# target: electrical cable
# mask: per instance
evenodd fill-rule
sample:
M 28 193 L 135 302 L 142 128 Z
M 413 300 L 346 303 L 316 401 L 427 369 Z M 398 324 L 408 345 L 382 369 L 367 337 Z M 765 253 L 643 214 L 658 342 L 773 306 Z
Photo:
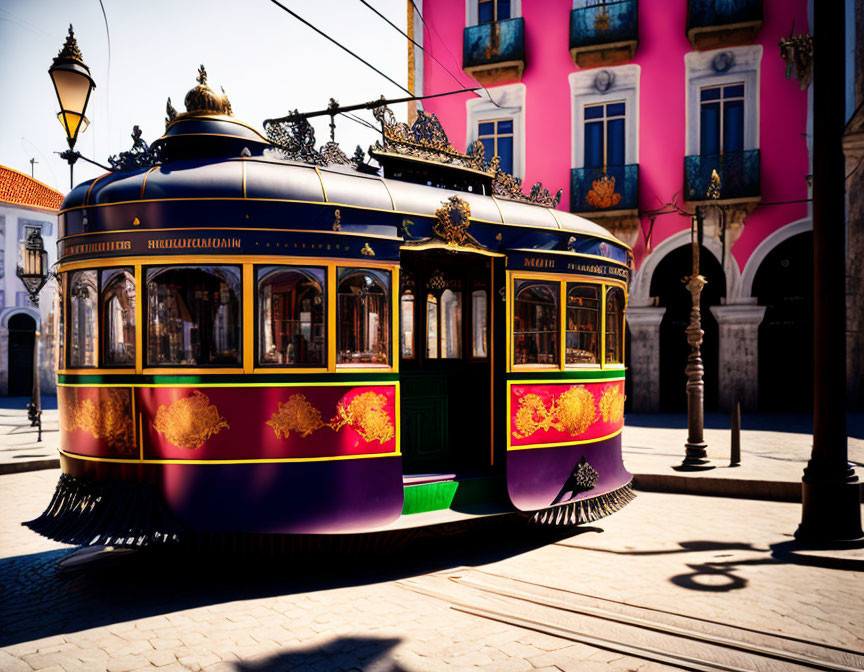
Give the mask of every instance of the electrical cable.
M 412 95 L 410 91 L 364 59 L 318 28 L 281 3 L 277 0 L 270 0 L 270 2 L 276 5 L 307 26 L 361 62 L 381 76 L 409 95 Z
M 109 26 L 103 0 L 99 0 L 100 7 L 102 12 L 105 26 L 108 50 L 108 54 L 106 72 L 106 122 L 108 130 L 109 139 L 111 134 L 110 107 L 110 77 L 111 55 L 111 43 Z
M 456 59 L 445 42 L 432 24 L 426 21 L 416 4 L 414 0 L 409 0 L 413 8 L 417 13 L 420 18 L 421 22 L 424 26 L 428 26 L 442 44 L 454 63 L 457 63 Z M 504 106 L 500 105 L 492 96 L 488 90 L 482 83 L 478 82 L 486 94 L 489 101 L 496 107 L 500 109 L 504 109 Z
M 404 37 L 410 41 L 413 45 L 429 55 L 437 64 L 441 66 L 460 87 L 466 86 L 440 61 L 433 54 L 426 52 L 425 48 L 398 27 L 379 11 L 367 2 L 367 0 L 358 0 L 376 14 Z

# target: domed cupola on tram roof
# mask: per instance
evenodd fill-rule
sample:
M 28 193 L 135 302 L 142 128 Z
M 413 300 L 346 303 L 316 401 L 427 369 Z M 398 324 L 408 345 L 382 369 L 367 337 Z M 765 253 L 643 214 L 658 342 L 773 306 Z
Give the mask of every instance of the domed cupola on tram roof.
M 271 144 L 258 131 L 234 117 L 230 101 L 224 91 L 219 95 L 207 85 L 207 72 L 202 64 L 198 70 L 197 85 L 187 93 L 184 102 L 187 111 L 179 114 L 174 108 L 169 97 L 166 106 L 166 133 L 152 144 L 160 149 L 163 162 L 184 159 L 209 158 L 241 156 L 246 149 L 251 156 L 260 156 Z

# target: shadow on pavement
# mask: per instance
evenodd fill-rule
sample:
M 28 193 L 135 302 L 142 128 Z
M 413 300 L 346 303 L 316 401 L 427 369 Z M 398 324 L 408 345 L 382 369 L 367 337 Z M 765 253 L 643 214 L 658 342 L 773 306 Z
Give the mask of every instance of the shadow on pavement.
M 508 516 L 461 523 L 452 534 L 445 530 L 414 538 L 400 546 L 369 551 L 347 551 L 336 542 L 291 555 L 209 550 L 196 552 L 168 547 L 102 555 L 98 560 L 65 569 L 60 564 L 79 549 L 68 548 L 0 560 L 0 583 L 5 597 L 0 603 L 0 647 L 40 638 L 221 603 L 380 583 L 461 566 L 483 565 L 527 552 L 573 535 L 574 531 L 565 532 L 527 527 L 524 521 Z M 603 531 L 595 526 L 583 532 Z
M 751 414 L 742 412 L 742 430 L 812 434 L 812 415 L 804 414 Z M 643 414 L 627 413 L 625 420 L 625 426 L 687 430 L 687 414 L 669 414 L 665 413 Z M 864 439 L 864 413 L 848 413 L 847 418 L 847 435 L 851 438 Z M 704 424 L 705 429 L 729 430 L 730 426 L 730 415 L 722 413 L 706 413 Z
M 339 669 L 354 670 L 364 670 L 378 659 L 383 657 L 401 641 L 393 638 L 375 638 L 341 637 L 322 646 L 298 651 L 287 652 L 256 661 L 235 663 L 235 672 L 284 672 L 301 665 L 314 669 L 329 670 Z M 403 672 L 404 668 L 391 663 L 386 672 Z

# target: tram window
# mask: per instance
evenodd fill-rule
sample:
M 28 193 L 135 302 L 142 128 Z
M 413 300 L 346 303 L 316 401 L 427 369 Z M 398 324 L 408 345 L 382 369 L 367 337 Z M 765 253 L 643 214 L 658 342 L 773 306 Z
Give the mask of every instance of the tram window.
M 101 279 L 102 335 L 103 365 L 107 367 L 128 367 L 135 365 L 135 313 L 136 291 L 134 274 L 131 268 L 118 268 L 103 271 Z
M 60 273 L 57 277 L 57 293 L 55 297 L 55 309 L 58 343 L 56 365 L 56 369 L 64 369 L 66 366 L 65 344 L 66 306 L 65 302 L 67 275 L 66 273 Z
M 488 356 L 487 344 L 488 342 L 488 325 L 487 308 L 488 300 L 486 290 L 474 290 L 472 293 L 472 354 L 474 358 L 484 358 Z
M 623 363 L 624 310 L 624 293 L 622 289 L 616 287 L 608 290 L 606 297 L 606 345 L 605 363 Z
M 325 303 L 326 289 L 325 270 L 318 268 L 296 268 L 281 266 L 268 266 L 258 270 L 258 364 L 264 366 L 326 366 L 325 315 Z
M 523 364 L 556 365 L 559 360 L 559 302 L 560 284 L 555 282 L 547 282 L 531 280 L 517 280 L 515 289 L 514 312 L 514 363 L 518 365 Z
M 71 273 L 69 287 L 69 326 L 70 330 L 69 349 L 69 364 L 71 368 L 97 367 L 98 337 L 98 272 L 93 269 Z
M 414 298 L 413 294 L 407 292 L 402 294 L 400 301 L 401 311 L 401 322 L 402 326 L 401 335 L 401 354 L 403 358 L 410 359 L 414 358 Z
M 438 358 L 438 343 L 439 339 L 438 326 L 439 311 L 438 300 L 436 296 L 432 294 L 427 294 L 426 303 L 426 315 L 427 349 L 426 356 L 429 360 Z
M 442 359 L 452 359 L 461 357 L 462 324 L 462 307 L 461 292 L 446 289 L 442 292 L 440 301 L 441 315 L 440 354 Z
M 147 366 L 239 366 L 241 362 L 241 278 L 239 268 L 228 266 L 177 266 L 148 268 L 146 277 L 147 321 Z
M 568 283 L 567 287 L 566 334 L 566 364 L 597 364 L 600 360 L 600 310 L 599 287 L 595 285 Z
M 340 269 L 337 293 L 337 364 L 388 364 L 390 344 L 390 282 L 388 273 L 366 269 Z
M 407 359 L 413 359 L 415 355 L 415 298 L 414 294 L 415 290 L 415 285 L 413 275 L 403 269 L 401 272 L 400 283 L 401 290 L 400 303 L 401 329 L 401 357 Z

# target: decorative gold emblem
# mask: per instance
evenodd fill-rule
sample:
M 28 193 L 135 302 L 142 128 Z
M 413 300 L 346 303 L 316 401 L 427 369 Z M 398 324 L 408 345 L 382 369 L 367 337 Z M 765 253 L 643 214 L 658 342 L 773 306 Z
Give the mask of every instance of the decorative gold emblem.
M 587 203 L 593 207 L 600 209 L 604 209 L 612 207 L 616 205 L 621 201 L 622 195 L 615 192 L 615 178 L 604 174 L 600 179 L 592 181 L 592 188 L 586 195 L 585 199 Z
M 437 219 L 433 227 L 434 234 L 451 245 L 458 246 L 470 245 L 479 247 L 479 243 L 468 234 L 469 220 L 471 213 L 469 204 L 458 196 L 452 195 L 436 211 Z
M 301 437 L 307 437 L 325 425 L 319 410 L 309 403 L 304 394 L 294 394 L 285 402 L 279 402 L 277 410 L 266 424 L 272 427 L 277 439 L 288 438 L 292 431 L 296 433 Z
M 553 429 L 566 432 L 572 436 L 581 434 L 588 430 L 595 420 L 597 412 L 594 398 L 591 392 L 583 386 L 575 386 L 557 396 L 552 395 L 548 407 L 540 395 L 534 394 L 526 394 L 518 399 L 519 406 L 514 419 L 516 427 L 513 436 L 520 439 L 527 438 L 537 432 Z
M 330 426 L 334 431 L 338 431 L 347 424 L 355 428 L 359 435 L 368 443 L 377 440 L 382 444 L 390 440 L 394 435 L 394 428 L 389 416 L 385 409 L 387 398 L 383 395 L 372 392 L 366 392 L 355 396 L 347 407 L 341 401 L 338 405 L 336 417 L 331 421 Z
M 70 432 L 77 429 L 88 433 L 97 439 L 105 439 L 109 446 L 122 455 L 130 455 L 134 453 L 133 430 L 133 421 L 131 413 L 131 390 L 122 388 L 101 388 L 97 400 L 88 399 L 78 400 L 78 388 L 58 387 L 60 418 L 60 426 L 63 431 Z
M 382 445 L 395 436 L 395 428 L 386 410 L 387 400 L 386 396 L 372 392 L 364 392 L 354 397 L 348 405 L 340 401 L 337 406 L 335 417 L 329 422 L 324 422 L 320 411 L 316 408 L 301 394 L 292 395 L 286 402 L 280 402 L 277 410 L 266 424 L 272 428 L 277 439 L 288 438 L 292 431 L 304 438 L 325 426 L 337 433 L 345 426 L 352 426 L 367 443 L 378 440 Z
M 334 216 L 334 220 L 332 226 L 332 231 L 341 231 L 342 228 L 341 223 L 341 213 L 339 209 L 335 209 Z
M 615 384 L 610 386 L 605 389 L 599 402 L 599 409 L 604 422 L 611 422 L 615 423 L 623 421 L 625 396 L 622 393 L 619 385 Z
M 200 448 L 204 443 L 223 429 L 230 429 L 226 419 L 220 415 L 217 407 L 210 403 L 209 397 L 196 389 L 191 396 L 175 400 L 167 406 L 159 405 L 153 424 L 154 429 L 173 445 L 190 450 Z
M 375 253 L 367 241 L 360 251 L 361 255 L 366 256 L 375 256 Z

